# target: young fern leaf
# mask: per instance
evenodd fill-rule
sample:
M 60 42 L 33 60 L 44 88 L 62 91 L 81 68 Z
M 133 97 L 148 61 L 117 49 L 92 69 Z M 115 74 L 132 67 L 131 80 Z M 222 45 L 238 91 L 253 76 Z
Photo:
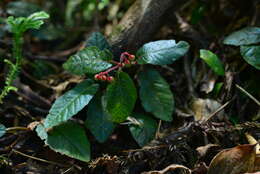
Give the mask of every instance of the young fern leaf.
M 12 16 L 8 17 L 6 21 L 7 23 L 10 27 L 11 32 L 14 34 L 13 57 L 15 57 L 15 64 L 10 61 L 5 59 L 4 61 L 8 64 L 10 68 L 5 81 L 5 86 L 0 95 L 0 102 L 1 104 L 3 99 L 10 91 L 14 90 L 18 90 L 12 85 L 13 82 L 16 78 L 18 76 L 21 65 L 22 55 L 22 47 L 23 39 L 22 37 L 23 33 L 29 29 L 39 29 L 42 24 L 44 23 L 43 20 L 49 18 L 48 14 L 42 11 L 34 13 L 26 18 L 25 17 L 21 17 L 15 18 Z
M 39 29 L 42 24 L 44 23 L 43 20 L 49 18 L 49 15 L 46 13 L 42 11 L 41 12 L 37 12 L 27 17 L 21 17 L 15 18 L 12 16 L 8 17 L 7 20 L 8 26 L 9 24 L 11 28 L 11 32 L 17 34 L 21 34 L 28 30 L 29 29 Z

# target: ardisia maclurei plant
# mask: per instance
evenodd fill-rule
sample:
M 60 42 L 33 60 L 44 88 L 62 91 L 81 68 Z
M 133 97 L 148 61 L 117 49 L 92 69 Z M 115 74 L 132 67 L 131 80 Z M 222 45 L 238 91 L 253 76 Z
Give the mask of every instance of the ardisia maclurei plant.
M 8 17 L 6 21 L 10 28 L 10 30 L 13 34 L 13 48 L 12 55 L 15 62 L 14 64 L 11 60 L 5 59 L 3 61 L 9 65 L 9 70 L 6 77 L 5 81 L 5 85 L 0 95 L 0 103 L 2 103 L 5 96 L 11 91 L 15 91 L 18 89 L 17 88 L 13 86 L 13 82 L 16 78 L 18 75 L 19 71 L 21 67 L 22 60 L 22 56 L 23 36 L 24 32 L 25 32 L 30 29 L 39 29 L 42 24 L 44 23 L 43 20 L 49 18 L 48 14 L 42 11 L 43 12 L 37 12 L 27 17 L 21 17 L 15 18 L 12 16 Z
M 76 159 L 87 162 L 91 159 L 90 144 L 86 135 L 83 127 L 70 119 L 75 115 L 84 108 L 85 108 L 80 114 L 85 115 L 85 122 L 84 126 L 92 133 L 98 142 L 103 143 L 113 132 L 117 124 L 123 123 L 128 126 L 133 137 L 140 146 L 143 146 L 153 139 L 157 129 L 158 120 L 171 121 L 174 109 L 174 96 L 170 88 L 170 86 L 155 68 L 145 66 L 145 64 L 158 65 L 167 65 L 172 63 L 186 54 L 189 48 L 189 44 L 185 41 L 165 40 L 156 41 L 145 44 L 134 55 L 124 51 L 119 58 L 113 56 L 110 45 L 101 33 L 95 31 L 86 42 L 86 47 L 68 59 L 63 65 L 64 69 L 73 74 L 88 77 L 83 81 L 57 99 L 52 106 L 45 120 L 38 124 L 36 131 L 39 137 L 44 140 L 46 144 L 56 151 Z M 142 110 L 137 102 L 138 97 L 140 98 Z M 139 87 L 138 94 L 136 87 L 137 83 Z

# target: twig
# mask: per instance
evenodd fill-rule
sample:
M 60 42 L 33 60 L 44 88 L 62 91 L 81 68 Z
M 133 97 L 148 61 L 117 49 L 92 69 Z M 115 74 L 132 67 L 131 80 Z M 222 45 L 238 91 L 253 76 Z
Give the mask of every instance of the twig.
M 26 131 L 30 130 L 26 127 L 11 127 L 6 129 L 7 132 L 20 131 Z
M 244 89 L 240 86 L 237 84 L 236 83 L 236 87 L 240 90 L 250 98 L 259 106 L 260 106 L 260 102 L 254 97 Z
M 163 120 L 160 120 L 158 126 L 155 136 L 155 137 L 157 140 L 160 136 L 160 132 L 162 121 Z
M 194 91 L 195 92 L 193 84 L 194 84 L 192 78 L 191 71 L 190 69 L 188 56 L 186 56 L 188 55 L 184 56 L 184 69 L 187 80 L 188 86 L 188 88 L 190 95 L 194 96 L 195 95 Z
M 230 100 L 220 107 L 215 111 L 211 114 L 209 116 L 204 122 L 207 122 L 209 120 L 219 112 L 225 108 L 233 99 Z
M 43 159 L 28 155 L 14 149 L 12 149 L 12 151 L 22 156 L 33 159 L 39 161 L 46 163 L 52 164 L 55 165 L 62 167 L 69 167 L 69 166 L 55 162 L 51 161 L 46 161 L 48 160 Z
M 159 146 L 148 147 L 144 147 L 141 149 L 136 149 L 124 150 L 122 151 L 123 153 L 136 152 L 148 150 L 156 149 L 165 148 L 169 147 L 169 145 L 157 145 Z

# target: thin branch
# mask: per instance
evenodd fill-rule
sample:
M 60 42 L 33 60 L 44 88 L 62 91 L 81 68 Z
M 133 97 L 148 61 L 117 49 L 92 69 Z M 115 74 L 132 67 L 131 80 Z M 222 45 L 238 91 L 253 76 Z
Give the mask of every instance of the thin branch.
M 22 156 L 33 159 L 34 160 L 41 161 L 42 162 L 51 164 L 56 165 L 62 167 L 70 167 L 67 165 L 61 164 L 56 162 L 50 161 L 43 159 L 28 155 L 14 149 L 12 149 L 12 151 Z
M 209 120 L 218 113 L 226 107 L 232 100 L 233 99 L 230 100 L 220 107 L 215 111 L 211 114 L 210 115 L 204 122 L 207 122 Z
M 21 131 L 26 131 L 30 130 L 26 127 L 10 127 L 5 130 L 8 132 Z
M 236 83 L 236 87 L 240 90 L 250 98 L 259 106 L 260 106 L 260 102 L 254 97 L 244 89 L 240 86 L 237 84 Z

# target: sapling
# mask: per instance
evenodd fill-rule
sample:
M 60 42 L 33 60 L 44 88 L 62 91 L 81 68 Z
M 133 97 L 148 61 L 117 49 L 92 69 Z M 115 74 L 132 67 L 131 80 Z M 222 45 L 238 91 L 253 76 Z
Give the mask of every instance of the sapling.
M 2 103 L 5 96 L 7 96 L 10 91 L 15 91 L 18 89 L 17 88 L 13 86 L 13 82 L 16 78 L 18 75 L 21 68 L 22 54 L 23 39 L 23 35 L 27 30 L 32 29 L 39 29 L 42 24 L 44 23 L 43 20 L 49 18 L 48 14 L 42 11 L 43 12 L 38 12 L 34 13 L 27 17 L 18 17 L 16 18 L 12 16 L 8 17 L 6 21 L 10 28 L 10 30 L 13 34 L 13 48 L 12 55 L 15 60 L 15 63 L 7 59 L 3 61 L 9 65 L 9 70 L 6 77 L 5 81 L 5 85 L 0 95 L 0 103 Z
M 84 80 L 58 98 L 53 104 L 45 120 L 39 123 L 36 129 L 38 135 L 49 147 L 55 151 L 76 159 L 87 162 L 91 159 L 90 143 L 87 137 L 83 127 L 71 119 L 74 115 L 81 114 L 85 115 L 85 122 L 84 126 L 90 130 L 98 142 L 102 143 L 106 141 L 118 124 L 127 124 L 133 137 L 140 146 L 144 146 L 153 139 L 157 129 L 157 119 L 168 121 L 173 121 L 172 115 L 174 110 L 174 97 L 169 85 L 156 69 L 150 67 L 153 65 L 157 66 L 171 64 L 183 56 L 189 49 L 189 44 L 184 41 L 166 40 L 156 41 L 144 44 L 134 55 L 124 51 L 119 58 L 113 55 L 111 46 L 101 33 L 93 33 L 86 42 L 86 47 L 70 57 L 63 65 L 64 69 L 73 74 L 86 77 L 86 80 Z M 141 68 L 137 71 L 131 71 L 126 68 L 136 64 L 140 65 L 134 68 Z M 150 64 L 150 66 L 146 66 L 145 64 Z M 132 72 L 131 74 L 126 72 Z

